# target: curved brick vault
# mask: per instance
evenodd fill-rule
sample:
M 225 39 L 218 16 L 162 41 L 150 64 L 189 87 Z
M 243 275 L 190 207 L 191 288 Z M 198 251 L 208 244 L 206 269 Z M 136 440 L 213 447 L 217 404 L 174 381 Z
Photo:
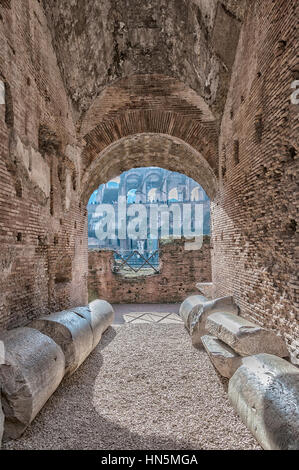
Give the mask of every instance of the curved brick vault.
M 85 202 L 87 193 L 94 190 L 97 185 L 133 167 L 148 166 L 159 166 L 193 176 L 207 191 L 210 197 L 214 197 L 216 187 L 215 174 L 218 168 L 217 121 L 204 99 L 187 86 L 179 81 L 163 75 L 134 75 L 120 80 L 106 88 L 94 101 L 80 122 L 80 134 L 85 144 L 82 154 L 83 178 L 82 192 Z
M 119 139 L 141 133 L 149 133 L 166 134 L 181 139 L 203 155 L 213 170 L 218 170 L 218 124 L 213 114 L 204 99 L 183 83 L 170 77 L 162 75 L 134 75 L 125 78 L 106 88 L 94 101 L 80 122 L 80 134 L 85 144 L 83 151 L 82 161 L 83 167 L 88 168 L 97 156 L 108 146 Z
M 146 166 L 155 166 L 183 173 L 200 183 L 210 198 L 215 196 L 217 184 L 215 175 L 211 167 L 201 154 L 185 142 L 179 139 L 169 135 L 160 134 L 142 133 L 120 139 L 103 150 L 93 161 L 85 171 L 82 178 L 81 197 L 84 204 L 86 204 L 90 195 L 100 184 L 108 181 L 111 179 L 132 168 Z
M 222 115 L 240 30 L 245 9 L 246 0 L 225 0 L 219 1 L 193 0 L 132 0 L 128 1 L 110 0 L 86 0 L 82 2 L 71 2 L 67 0 L 43 0 L 43 4 L 52 36 L 52 40 L 62 75 L 73 104 L 76 119 L 87 110 L 96 96 L 108 85 L 125 76 L 136 74 L 163 74 L 175 77 L 185 83 L 208 101 L 216 114 Z
M 80 127 L 80 135 L 83 137 L 87 135 L 103 120 L 113 120 L 119 112 L 126 112 L 139 109 L 144 111 L 154 109 L 177 113 L 194 120 L 200 121 L 206 124 L 207 129 L 214 129 L 216 134 L 217 129 L 215 116 L 210 109 L 204 98 L 197 93 L 185 83 L 167 75 L 155 74 L 133 74 L 117 80 L 112 84 L 103 89 L 92 102 L 90 106 L 82 116 L 79 123 Z

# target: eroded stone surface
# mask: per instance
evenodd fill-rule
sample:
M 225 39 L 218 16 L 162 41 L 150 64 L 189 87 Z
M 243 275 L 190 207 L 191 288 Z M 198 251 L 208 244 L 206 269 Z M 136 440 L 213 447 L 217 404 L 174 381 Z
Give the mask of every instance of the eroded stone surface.
M 227 378 L 233 377 L 232 376 L 240 365 L 241 365 L 242 357 L 236 353 L 233 349 L 228 346 L 216 337 L 209 335 L 204 335 L 201 339 L 203 345 L 208 354 L 211 361 L 220 374 Z
M 206 327 L 206 321 L 208 316 L 213 313 L 221 311 L 230 312 L 239 315 L 239 308 L 234 301 L 233 296 L 228 296 L 208 301 L 201 305 L 195 305 L 192 309 L 189 316 L 190 328 L 190 333 L 192 340 L 192 344 L 195 346 L 200 346 L 202 342 L 201 341 L 201 337 L 207 332 Z
M 189 332 L 190 328 L 190 319 L 189 317 L 192 310 L 195 306 L 200 306 L 204 304 L 207 300 L 206 297 L 199 295 L 188 296 L 182 303 L 179 310 L 179 314 L 183 320 L 185 326 L 188 330 Z
M 116 0 L 87 0 L 83 4 L 72 4 L 65 0 L 58 2 L 48 0 L 43 2 L 62 74 L 75 106 L 80 110 L 88 108 L 92 99 L 105 85 L 133 72 L 146 73 L 159 73 L 171 76 L 175 75 L 214 104 L 215 109 L 222 108 L 227 90 L 227 73 L 231 68 L 236 48 L 245 7 L 245 0 L 239 0 L 237 7 L 229 0 L 214 3 L 207 7 L 205 2 L 167 0 L 153 0 L 145 5 L 142 0 L 131 0 L 125 4 Z M 217 79 L 218 73 L 222 79 Z
M 73 309 L 74 312 L 88 321 L 91 327 L 93 335 L 93 349 L 96 347 L 100 340 L 102 335 L 107 328 L 113 323 L 114 317 L 114 312 L 113 308 L 107 301 L 98 299 L 92 302 L 86 307 L 78 307 Z
M 260 354 L 242 359 L 242 364 L 229 381 L 229 398 L 243 421 L 255 436 L 265 450 L 299 450 L 299 370 L 288 362 L 275 356 L 267 354 Z
M 62 348 L 65 356 L 65 374 L 72 374 L 83 362 L 93 349 L 94 339 L 91 325 L 86 319 L 70 310 L 54 313 L 36 320 L 31 323 L 31 327 L 37 329 L 51 338 Z
M 3 333 L 0 337 L 5 346 L 5 363 L 0 366 L 0 380 L 2 392 L 2 404 L 5 416 L 4 435 L 5 439 L 9 438 L 16 439 L 21 435 L 59 385 L 64 375 L 65 365 L 65 360 L 64 355 L 60 347 L 50 338 L 35 329 L 26 327 L 11 330 Z
M 233 313 L 220 312 L 211 314 L 206 321 L 206 328 L 209 333 L 216 336 L 231 347 L 238 353 L 243 356 L 247 356 L 262 353 L 274 354 L 280 357 L 288 357 L 288 350 L 282 338 L 276 335 L 273 331 L 267 330 L 242 317 L 234 315 Z

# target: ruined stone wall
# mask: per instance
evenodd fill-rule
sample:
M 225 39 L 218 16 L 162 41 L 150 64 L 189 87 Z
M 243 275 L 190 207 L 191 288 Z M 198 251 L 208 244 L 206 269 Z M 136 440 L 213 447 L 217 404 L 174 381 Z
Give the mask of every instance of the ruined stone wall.
M 259 0 L 250 2 L 236 55 L 230 88 L 222 122 L 220 141 L 219 193 L 212 206 L 213 249 L 212 253 L 214 296 L 233 294 L 243 313 L 249 315 L 255 322 L 280 331 L 284 336 L 292 350 L 299 347 L 298 284 L 296 273 L 296 242 L 298 234 L 296 218 L 297 191 L 296 178 L 298 162 L 298 105 L 290 104 L 291 82 L 298 78 L 297 45 L 296 27 L 297 23 L 296 0 L 278 0 L 274 2 Z
M 11 327 L 27 323 L 29 319 L 51 311 L 87 301 L 86 288 L 87 249 L 86 244 L 85 207 L 80 207 L 77 192 L 80 173 L 80 150 L 77 146 L 71 110 L 51 42 L 51 37 L 41 5 L 35 0 L 13 1 L 0 1 L 0 79 L 2 86 L 0 112 L 0 328 Z
M 184 240 L 178 240 L 165 244 L 161 243 L 160 248 L 160 273 L 152 275 L 129 279 L 124 277 L 119 274 L 113 274 L 112 269 L 114 260 L 112 251 L 99 251 L 93 250 L 89 251 L 89 295 L 91 300 L 94 298 L 102 298 L 112 303 L 167 303 L 182 302 L 187 296 L 198 292 L 196 285 L 197 282 L 211 282 L 211 266 L 209 237 L 205 236 L 203 245 L 200 250 L 189 251 L 184 249 Z

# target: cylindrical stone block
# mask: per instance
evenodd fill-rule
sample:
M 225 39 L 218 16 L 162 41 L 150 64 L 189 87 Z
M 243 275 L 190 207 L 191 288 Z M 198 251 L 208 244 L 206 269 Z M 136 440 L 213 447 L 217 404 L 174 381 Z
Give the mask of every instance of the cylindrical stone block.
M 203 305 L 203 304 L 209 300 L 205 297 L 200 295 L 194 295 L 187 297 L 182 303 L 179 310 L 179 314 L 182 319 L 183 319 L 184 323 L 185 326 L 188 331 L 190 330 L 190 314 L 193 308 L 199 306 L 199 307 Z
M 66 310 L 48 315 L 35 320 L 31 323 L 31 327 L 35 328 L 51 338 L 60 346 L 65 356 L 65 374 L 68 375 L 73 374 L 90 353 L 93 348 L 93 334 L 89 321 L 70 310 Z
M 65 360 L 64 355 L 59 345 L 47 336 L 32 328 L 24 327 L 4 332 L 0 337 L 4 344 L 5 352 L 4 364 L 0 364 L 0 379 L 2 398 L 2 404 L 5 416 L 4 431 L 4 439 L 10 438 L 15 439 L 21 435 L 59 385 L 64 375 L 65 365 Z
M 201 305 L 197 305 L 193 307 L 189 315 L 190 327 L 190 334 L 192 339 L 192 343 L 194 346 L 198 346 L 202 344 L 201 337 L 207 334 L 206 325 L 206 321 L 209 315 L 213 313 L 219 312 L 223 312 L 232 313 L 239 316 L 239 308 L 235 302 L 232 296 L 223 297 L 208 301 Z
M 92 302 L 86 307 L 79 307 L 72 309 L 76 314 L 86 319 L 89 323 L 91 327 L 93 335 L 93 349 L 96 347 L 100 340 L 102 335 L 107 328 L 113 323 L 115 314 L 112 306 L 106 300 L 97 299 Z
M 97 299 L 92 302 L 88 305 L 91 311 L 92 325 L 97 344 L 99 340 L 100 340 L 101 336 L 112 323 L 113 323 L 115 316 L 114 310 L 110 304 L 104 300 Z
M 259 354 L 254 356 L 247 357 L 242 359 L 242 364 L 236 371 L 229 382 L 228 395 L 233 405 L 244 423 L 253 434 L 264 449 L 269 450 L 299 450 L 299 369 L 281 358 L 268 354 Z

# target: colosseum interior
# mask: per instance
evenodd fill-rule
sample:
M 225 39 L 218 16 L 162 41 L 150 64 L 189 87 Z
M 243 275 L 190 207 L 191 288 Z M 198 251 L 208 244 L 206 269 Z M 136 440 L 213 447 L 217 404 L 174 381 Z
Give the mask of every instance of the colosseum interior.
M 0 0 L 0 331 L 0 441 L 4 450 L 53 449 L 132 450 L 200 450 L 299 449 L 299 333 L 297 255 L 298 86 L 298 0 Z M 133 296 L 126 280 L 112 274 L 109 253 L 87 253 L 87 202 L 95 189 L 132 168 L 157 167 L 187 175 L 201 185 L 211 202 L 211 237 L 199 251 L 184 252 L 182 240 L 163 248 L 163 275 L 139 280 Z M 136 318 L 140 312 L 154 321 L 116 322 L 116 317 Z M 88 283 L 92 281 L 97 295 L 91 300 L 88 296 Z M 90 264 L 99 270 L 90 272 Z

